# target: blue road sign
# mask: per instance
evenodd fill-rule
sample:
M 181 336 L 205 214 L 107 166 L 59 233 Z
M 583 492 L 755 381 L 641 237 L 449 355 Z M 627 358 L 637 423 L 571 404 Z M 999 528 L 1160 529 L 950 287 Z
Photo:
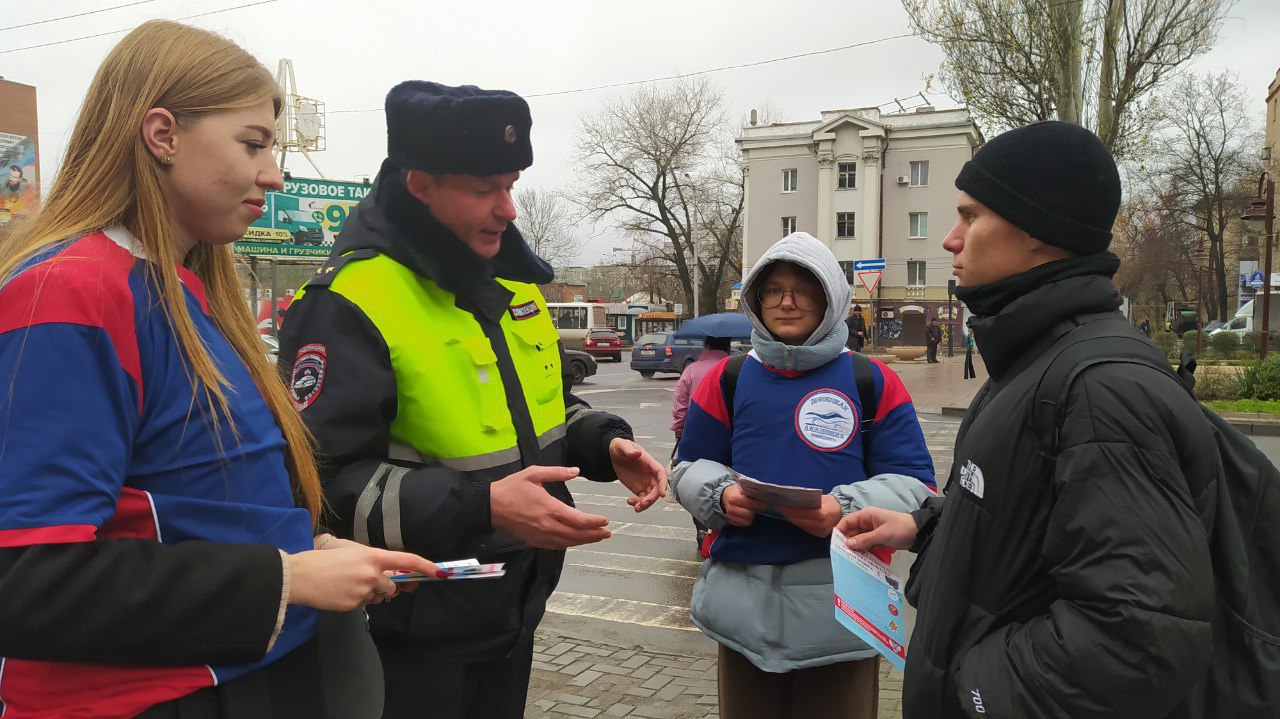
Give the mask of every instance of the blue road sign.
M 880 270 L 882 271 L 886 269 L 886 260 L 882 258 L 875 258 L 877 259 L 854 260 L 854 271 L 869 271 Z
M 1264 278 L 1264 273 L 1260 270 L 1255 270 L 1250 274 L 1248 282 L 1249 286 L 1255 289 L 1259 289 L 1263 287 L 1265 283 Z

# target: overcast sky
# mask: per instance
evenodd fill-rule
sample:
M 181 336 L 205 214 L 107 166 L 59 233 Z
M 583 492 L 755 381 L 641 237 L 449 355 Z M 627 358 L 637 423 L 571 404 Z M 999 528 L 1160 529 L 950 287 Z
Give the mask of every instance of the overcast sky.
M 97 64 L 124 33 L 66 42 L 60 41 L 130 28 L 151 18 L 181 19 L 208 12 L 187 22 L 222 33 L 251 51 L 273 72 L 282 56 L 293 60 L 299 93 L 326 102 L 328 150 L 315 156 L 327 176 L 341 180 L 374 173 L 385 154 L 384 95 L 399 80 L 419 79 L 513 90 L 528 98 L 532 109 L 535 162 L 520 184 L 560 189 L 575 182 L 572 160 L 580 117 L 595 112 L 603 101 L 629 92 L 627 87 L 549 94 L 684 74 L 843 47 L 910 32 L 898 0 L 791 0 L 784 2 L 753 0 L 499 0 L 436 2 L 429 0 L 348 1 L 300 0 L 60 0 L 53 2 L 5 2 L 0 26 L 4 28 L 124 5 L 109 11 L 0 31 L 0 77 L 38 87 L 42 176 L 46 186 L 56 172 L 75 113 Z M 768 64 L 709 73 L 708 78 L 725 92 L 729 117 L 736 119 L 767 102 L 788 121 L 815 120 L 820 110 L 878 105 L 924 91 L 924 77 L 937 71 L 941 51 L 918 39 L 909 37 Z M 1267 86 L 1280 66 L 1280 0 L 1239 0 L 1225 23 L 1216 49 L 1194 63 L 1198 71 L 1237 70 L 1257 104 L 1260 125 Z M 607 258 L 618 238 L 606 233 L 588 241 L 580 259 L 585 265 Z M 302 156 L 291 156 L 287 166 L 299 177 L 315 175 Z M 939 91 L 929 96 L 936 107 L 956 104 Z

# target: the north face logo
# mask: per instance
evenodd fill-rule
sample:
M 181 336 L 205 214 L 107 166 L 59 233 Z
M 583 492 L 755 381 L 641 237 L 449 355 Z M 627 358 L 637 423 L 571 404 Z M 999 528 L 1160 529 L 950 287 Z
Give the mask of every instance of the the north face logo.
M 970 460 L 965 463 L 960 472 L 960 482 L 961 486 L 979 498 L 983 498 L 985 491 L 985 480 L 982 470 Z

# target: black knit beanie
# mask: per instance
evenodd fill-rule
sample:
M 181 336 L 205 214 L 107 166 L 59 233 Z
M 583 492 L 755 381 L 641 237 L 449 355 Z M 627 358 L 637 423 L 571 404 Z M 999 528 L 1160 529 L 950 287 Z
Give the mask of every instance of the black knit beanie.
M 955 182 L 956 186 L 1008 221 L 1042 242 L 1084 255 L 1106 251 L 1111 239 L 1111 230 L 1121 201 L 1121 187 L 1118 171 L 1111 153 L 1093 133 L 1075 124 L 1046 120 L 1003 133 L 984 145 L 962 169 Z

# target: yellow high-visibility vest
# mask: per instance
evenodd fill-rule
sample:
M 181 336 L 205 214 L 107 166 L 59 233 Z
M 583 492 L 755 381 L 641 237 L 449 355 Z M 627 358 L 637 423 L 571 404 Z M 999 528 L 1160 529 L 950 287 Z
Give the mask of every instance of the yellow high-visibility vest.
M 535 284 L 496 280 L 515 294 L 500 324 L 520 385 L 518 394 L 509 398 L 492 344 L 472 314 L 455 306 L 455 295 L 383 254 L 342 265 L 328 284 L 329 290 L 341 295 L 359 307 L 379 331 L 388 347 L 397 387 L 397 414 L 390 428 L 393 459 L 409 458 L 466 472 L 482 472 L 521 460 L 516 431 L 507 402 L 524 401 L 542 448 L 565 436 L 565 410 L 557 332 L 550 318 L 543 297 Z M 420 456 L 403 454 L 406 447 Z

